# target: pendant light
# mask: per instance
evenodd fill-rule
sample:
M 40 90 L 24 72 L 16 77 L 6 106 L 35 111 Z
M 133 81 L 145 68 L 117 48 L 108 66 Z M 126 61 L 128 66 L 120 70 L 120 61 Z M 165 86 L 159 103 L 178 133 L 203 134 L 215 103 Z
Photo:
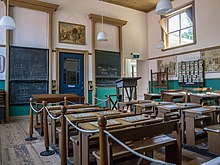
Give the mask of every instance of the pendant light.
M 6 8 L 7 12 L 7 16 L 3 16 L 0 20 L 0 28 L 2 28 L 8 30 L 12 30 L 16 28 L 15 22 L 13 18 L 9 16 L 9 0 L 7 0 Z
M 156 13 L 159 15 L 164 15 L 172 12 L 173 8 L 172 3 L 171 4 L 170 0 L 159 0 L 159 2 L 157 4 L 156 9 Z
M 103 30 L 99 32 L 97 36 L 97 40 L 100 41 L 107 41 L 108 39 L 106 32 L 104 32 L 104 27 L 103 18 L 104 20 L 103 11 L 103 0 L 101 0 L 101 7 L 102 21 L 102 29 L 100 30 Z

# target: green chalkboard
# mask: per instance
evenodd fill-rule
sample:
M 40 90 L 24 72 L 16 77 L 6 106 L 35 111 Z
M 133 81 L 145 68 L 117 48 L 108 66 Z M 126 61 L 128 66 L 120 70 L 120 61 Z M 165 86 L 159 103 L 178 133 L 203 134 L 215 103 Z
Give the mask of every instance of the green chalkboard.
M 95 53 L 95 59 L 96 77 L 96 86 L 115 86 L 115 81 L 121 77 L 121 63 L 120 52 L 104 51 L 100 50 L 96 50 Z

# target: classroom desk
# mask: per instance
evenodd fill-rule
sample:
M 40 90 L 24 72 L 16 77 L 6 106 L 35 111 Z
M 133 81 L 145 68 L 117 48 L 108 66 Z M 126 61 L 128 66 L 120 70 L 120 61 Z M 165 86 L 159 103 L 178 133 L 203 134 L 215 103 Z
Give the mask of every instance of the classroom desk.
M 208 101 L 213 100 L 215 103 L 215 105 L 219 105 L 220 94 L 216 93 L 198 93 L 196 94 L 190 94 L 190 101 L 194 103 L 202 104 L 204 101 Z
M 168 114 L 172 115 L 172 112 L 175 116 L 175 114 L 181 116 L 181 110 L 192 108 L 201 107 L 201 105 L 200 104 L 192 103 L 178 103 L 174 104 L 166 105 L 157 106 L 158 110 L 158 117 L 160 117 L 164 119 L 164 121 L 168 121 L 170 118 L 170 116 L 167 116 Z
M 147 93 L 145 94 L 144 95 L 144 99 L 147 100 L 151 100 L 160 99 L 161 98 L 161 94 L 159 93 Z
M 77 94 L 36 94 L 32 95 L 33 101 L 35 101 L 36 103 L 36 109 L 38 110 L 39 105 L 41 105 L 43 101 L 46 101 L 48 103 L 54 103 L 64 101 L 64 97 L 66 97 L 67 101 L 75 102 L 79 103 L 83 103 L 84 101 L 84 97 L 76 95 Z M 40 113 L 41 118 L 40 123 L 40 127 L 42 131 L 43 131 L 43 113 Z M 38 114 L 36 114 L 36 128 L 40 128 L 38 126 L 39 123 L 38 122 Z M 33 120 L 33 116 L 30 116 L 30 120 Z M 43 132 L 42 133 L 41 131 L 41 135 L 43 135 Z M 30 127 L 34 127 L 32 126 L 34 125 L 30 126 Z M 33 121 L 30 122 L 33 123 Z
M 183 110 L 182 117 L 183 118 L 182 121 L 185 122 L 185 130 L 182 130 L 184 133 L 184 131 L 187 133 L 185 134 L 186 140 L 186 144 L 190 146 L 194 146 L 195 144 L 195 119 L 204 115 L 209 114 L 210 114 L 212 121 L 217 121 L 212 119 L 216 116 L 215 113 L 220 110 L 220 109 L 213 108 L 207 107 L 201 107 L 199 108 L 195 108 L 191 109 Z M 211 123 L 214 124 L 214 122 Z
M 163 92 L 163 100 L 166 101 L 171 102 L 175 99 L 184 99 L 185 95 L 186 97 L 186 92 Z
M 134 122 L 128 122 L 124 120 L 121 118 L 115 118 L 114 120 L 121 124 L 111 126 L 107 126 L 106 128 L 107 130 L 118 129 L 122 129 L 127 127 L 131 127 L 139 125 L 147 124 L 151 124 L 164 121 L 163 120 L 162 118 L 155 117 L 157 118 L 149 118 L 145 120 Z M 81 164 L 85 165 L 89 165 L 89 141 L 91 136 L 95 134 L 88 133 L 84 133 L 80 132 L 80 143 L 79 141 L 81 152 L 80 151 L 81 157 Z M 87 122 L 85 123 L 81 123 L 77 124 L 83 129 L 90 130 L 97 130 L 98 128 L 98 126 L 96 126 L 90 123 L 91 122 Z M 98 134 L 97 134 L 94 136 L 98 136 Z
M 67 109 L 66 114 L 75 114 L 79 113 L 92 112 L 103 111 L 110 110 L 107 108 L 102 108 L 95 105 L 76 104 L 75 105 L 67 106 Z M 51 128 L 51 135 L 50 140 L 51 138 L 51 144 L 56 144 L 56 121 L 52 119 L 51 120 L 50 126 Z M 48 108 L 50 112 L 52 115 L 57 117 L 57 116 L 61 115 L 61 113 L 60 106 L 48 106 Z
M 75 102 L 79 103 L 83 103 L 84 101 L 84 97 L 76 95 L 77 94 L 36 94 L 32 95 L 33 99 L 37 102 L 35 103 L 40 103 L 40 105 L 43 101 L 47 101 L 47 103 L 54 103 L 62 101 L 64 101 L 64 97 L 68 98 L 67 99 L 67 101 Z

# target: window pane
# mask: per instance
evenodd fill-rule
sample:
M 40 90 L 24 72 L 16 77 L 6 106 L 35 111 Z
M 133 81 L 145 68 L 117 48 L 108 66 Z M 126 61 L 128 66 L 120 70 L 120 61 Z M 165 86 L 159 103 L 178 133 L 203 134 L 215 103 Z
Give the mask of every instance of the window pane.
M 194 25 L 192 23 L 191 14 L 191 13 L 188 9 L 187 11 L 182 13 L 181 16 L 181 29 Z
M 193 28 L 191 27 L 183 30 L 181 30 L 181 45 L 191 43 L 193 43 Z
M 168 31 L 169 33 L 177 30 L 180 30 L 180 27 L 179 14 L 177 15 L 172 17 L 168 19 Z
M 178 32 L 171 33 L 168 35 L 169 47 L 173 47 L 178 46 L 180 45 L 179 40 L 180 40 L 179 36 L 180 38 L 179 34 L 179 30 Z

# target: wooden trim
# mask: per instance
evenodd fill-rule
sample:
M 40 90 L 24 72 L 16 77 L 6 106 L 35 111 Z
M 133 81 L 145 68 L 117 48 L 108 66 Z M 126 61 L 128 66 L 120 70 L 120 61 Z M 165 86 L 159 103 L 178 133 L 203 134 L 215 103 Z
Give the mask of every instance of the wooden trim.
M 51 13 L 57 10 L 59 6 L 60 5 L 44 2 L 43 2 L 35 0 L 10 0 L 10 6 L 13 6 L 26 8 L 40 11 L 47 12 Z M 3 1 L 6 3 L 6 0 Z
M 6 111 L 5 109 L 6 113 L 5 111 L 6 117 L 6 122 L 9 122 L 9 113 L 10 115 L 9 110 L 10 112 L 9 105 L 9 57 L 10 41 L 10 30 L 6 30 L 6 66 L 5 70 L 6 68 L 5 73 L 6 71 L 5 75 L 6 73 L 5 88 L 5 98 L 6 102 L 5 105 Z M 6 5 L 6 13 L 4 13 L 8 16 L 10 15 L 9 12 L 10 14 L 9 0 L 7 0 Z
M 213 46 L 215 47 L 211 47 L 200 49 L 198 49 L 190 51 L 183 52 L 169 55 L 161 56 L 150 58 L 148 58 L 149 61 L 152 60 L 163 58 L 168 57 L 181 55 L 190 53 L 205 51 L 216 49 L 220 49 L 220 46 Z
M 76 53 L 84 55 L 84 89 L 85 101 L 88 101 L 88 83 L 89 77 L 88 72 L 89 74 L 88 59 L 88 51 L 86 50 L 78 50 L 70 49 L 60 48 L 56 48 L 56 69 L 57 67 L 56 72 L 57 86 L 56 93 L 59 94 L 59 87 L 60 81 L 59 83 L 60 78 L 59 73 L 60 68 L 59 57 L 61 52 L 70 53 Z
M 52 37 L 53 39 L 52 35 L 53 37 L 53 30 L 52 26 L 53 14 L 51 11 L 50 13 L 48 13 L 49 20 L 48 23 L 49 21 L 48 32 L 48 37 L 49 41 L 48 39 L 49 56 L 49 94 L 53 93 L 52 92 L 52 58 L 53 54 L 52 49 L 53 41 Z
M 122 20 L 109 17 L 104 16 L 103 18 L 103 22 L 104 24 L 108 24 L 118 26 L 123 26 L 127 24 L 127 21 Z M 89 19 L 93 20 L 91 21 L 97 23 L 101 23 L 102 21 L 102 16 L 100 15 L 95 14 L 91 13 L 89 15 Z

